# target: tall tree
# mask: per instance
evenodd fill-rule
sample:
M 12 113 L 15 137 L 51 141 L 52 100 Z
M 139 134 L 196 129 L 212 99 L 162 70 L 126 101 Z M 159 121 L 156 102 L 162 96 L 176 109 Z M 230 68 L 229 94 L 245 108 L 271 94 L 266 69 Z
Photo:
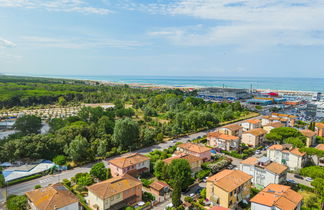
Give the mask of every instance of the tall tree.
M 79 162 L 87 159 L 89 155 L 88 150 L 89 146 L 90 146 L 86 138 L 85 138 L 80 135 L 78 135 L 65 149 L 65 153 L 70 156 L 73 161 Z
M 178 207 L 180 206 L 182 202 L 181 201 L 181 185 L 179 181 L 176 181 L 174 184 L 172 194 L 172 202 L 173 206 L 177 208 Z
M 39 133 L 42 126 L 41 122 L 41 118 L 34 115 L 25 115 L 23 116 L 18 118 L 15 123 L 14 126 L 15 129 L 19 130 L 25 134 Z
M 102 181 L 107 179 L 109 177 L 107 168 L 105 166 L 103 162 L 99 162 L 99 163 L 94 164 L 91 169 L 90 171 L 90 175 L 91 175 L 96 178 L 97 178 Z
M 137 123 L 129 118 L 126 118 L 124 119 L 117 120 L 114 128 L 114 132 L 113 139 L 114 143 L 123 149 L 129 149 L 130 145 L 133 149 L 135 147 L 132 147 L 138 143 L 139 131 L 139 127 Z
M 193 180 L 191 176 L 191 169 L 188 161 L 184 159 L 174 159 L 168 166 L 168 174 L 169 182 L 171 185 L 173 187 L 178 184 L 180 185 L 181 189 L 182 190 L 187 189 L 190 184 L 192 184 Z

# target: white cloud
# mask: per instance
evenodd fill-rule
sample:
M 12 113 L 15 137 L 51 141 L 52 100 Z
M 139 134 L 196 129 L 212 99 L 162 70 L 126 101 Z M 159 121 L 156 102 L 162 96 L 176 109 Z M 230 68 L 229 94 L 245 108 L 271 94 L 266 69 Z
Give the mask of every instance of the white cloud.
M 126 4 L 125 8 L 129 8 L 156 14 L 190 16 L 202 21 L 207 20 L 205 26 L 197 30 L 191 27 L 176 27 L 162 28 L 149 32 L 150 35 L 155 36 L 164 37 L 176 44 L 183 45 L 216 45 L 229 44 L 238 45 L 241 47 L 253 47 L 282 45 L 305 46 L 324 46 L 324 2 L 321 0 L 306 1 L 306 0 L 229 0 L 180 0 L 169 3 L 164 3 L 160 1 L 150 4 Z
M 58 38 L 46 37 L 28 36 L 24 36 L 26 37 L 21 37 L 21 45 L 23 46 L 44 47 L 54 48 L 77 49 L 103 48 L 109 47 L 113 48 L 132 49 L 133 49 L 144 44 L 141 43 L 136 41 L 129 41 L 119 40 L 104 38 Z
M 30 9 L 45 9 L 49 11 L 75 12 L 78 12 L 88 14 L 94 14 L 105 15 L 111 13 L 110 9 L 105 8 L 101 8 L 93 7 L 89 6 L 89 2 L 82 0 L 0 0 L 0 7 L 16 7 Z
M 4 39 L 0 37 L 0 48 L 6 48 L 15 47 L 16 45 L 16 44 L 8 40 Z

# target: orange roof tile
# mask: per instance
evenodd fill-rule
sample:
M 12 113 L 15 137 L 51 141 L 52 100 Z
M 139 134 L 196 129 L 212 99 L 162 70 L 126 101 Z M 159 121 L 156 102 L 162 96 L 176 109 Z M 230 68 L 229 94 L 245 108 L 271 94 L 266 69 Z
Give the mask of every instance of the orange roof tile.
M 260 120 L 259 119 L 249 119 L 245 121 L 252 124 L 256 124 L 260 123 Z
M 179 154 L 181 155 L 174 156 L 163 160 L 166 164 L 170 164 L 173 160 L 178 159 L 184 159 L 188 161 L 190 163 L 194 163 L 200 161 L 202 161 L 202 159 L 193 155 L 187 154 Z
M 278 144 L 274 145 L 273 145 L 268 148 L 268 149 L 273 150 L 282 150 L 283 148 L 283 146 Z
M 222 207 L 220 206 L 214 206 L 208 210 L 230 210 L 232 209 Z
M 305 136 L 311 138 L 317 134 L 313 131 L 308 129 L 306 130 L 300 130 L 301 133 Z
M 192 152 L 198 153 L 202 153 L 207 152 L 211 150 L 212 149 L 204 146 L 201 146 L 197 144 L 189 143 L 183 143 L 185 144 L 181 144 L 177 146 L 177 147 L 181 148 L 185 150 L 188 150 Z
M 257 129 L 254 129 L 244 132 L 244 134 L 251 134 L 255 136 L 258 136 L 263 135 L 267 133 L 264 129 L 260 128 L 255 128 Z
M 300 152 L 298 148 L 295 148 L 289 151 L 289 152 L 298 156 L 303 156 L 307 154 L 304 152 Z
M 243 128 L 239 125 L 237 124 L 231 124 L 227 125 L 220 128 L 225 128 L 230 130 L 233 131 L 239 130 Z
M 38 189 L 28 192 L 25 193 L 26 195 L 37 208 L 37 209 L 42 210 L 55 209 L 60 208 L 64 208 L 64 207 L 74 203 L 79 202 L 78 198 L 69 190 L 64 187 L 61 183 L 56 183 L 58 184 L 51 185 L 47 187 Z
M 264 126 L 264 127 L 269 126 L 274 127 L 272 128 L 277 128 L 284 127 L 284 124 L 283 124 L 279 122 L 272 122 L 274 123 L 270 123 Z
M 254 157 L 250 157 L 240 162 L 242 164 L 250 165 L 254 165 L 258 163 L 258 159 Z
M 319 128 L 324 129 L 324 123 L 315 123 L 315 126 Z
M 97 196 L 102 199 L 105 199 L 110 197 L 113 195 L 120 193 L 138 186 L 142 187 L 142 183 L 138 180 L 135 178 L 131 176 L 126 174 L 127 175 L 112 178 L 92 185 L 87 187 L 87 189 Z
M 209 132 L 207 135 L 207 137 L 214 137 L 220 139 L 226 140 L 228 141 L 239 140 L 239 137 L 225 134 L 220 132 Z
M 318 144 L 316 147 L 316 149 L 323 150 L 324 152 L 324 144 Z
M 154 182 L 150 184 L 150 188 L 152 188 L 158 191 L 159 191 L 165 188 L 165 187 L 169 187 L 169 185 L 163 182 L 159 181 L 154 181 Z
M 123 168 L 131 166 L 149 160 L 149 158 L 144 155 L 138 153 L 134 153 L 130 154 L 113 159 L 107 162 L 114 165 L 120 168 Z
M 224 170 L 207 179 L 208 182 L 212 182 L 217 186 L 221 188 L 227 192 L 231 192 L 238 187 L 247 182 L 253 178 L 252 176 L 245 173 L 239 170 L 226 170 L 228 169 Z
M 251 199 L 250 202 L 256 203 L 267 206 L 272 207 L 276 207 L 282 210 L 293 210 L 296 208 L 303 198 L 301 195 L 294 191 L 289 188 L 291 187 L 288 186 L 276 184 L 269 184 L 269 185 Z
M 287 170 L 288 168 L 287 166 L 274 162 L 270 163 L 269 165 L 265 166 L 265 170 L 266 169 L 276 174 L 280 174 Z
M 299 118 L 297 116 L 285 114 L 276 113 L 272 113 L 272 115 L 273 115 L 281 117 L 294 118 Z

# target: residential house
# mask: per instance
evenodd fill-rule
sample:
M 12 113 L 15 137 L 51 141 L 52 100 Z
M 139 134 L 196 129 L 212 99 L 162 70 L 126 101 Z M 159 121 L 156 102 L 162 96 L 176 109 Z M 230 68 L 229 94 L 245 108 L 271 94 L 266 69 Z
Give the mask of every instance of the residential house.
M 109 165 L 110 170 L 111 168 L 111 173 L 113 177 L 120 176 L 127 174 L 134 175 L 132 176 L 137 176 L 145 172 L 149 172 L 150 170 L 150 159 L 147 157 L 141 154 L 137 153 L 134 153 L 126 155 L 108 161 Z
M 324 166 L 324 157 L 320 157 L 319 159 L 316 155 L 313 155 L 313 159 L 315 159 L 315 162 L 319 164 L 317 165 Z M 318 144 L 315 148 L 319 150 L 320 150 L 324 151 L 324 144 Z
M 173 160 L 178 159 L 183 159 L 187 160 L 190 166 L 191 170 L 193 174 L 193 175 L 201 170 L 201 166 L 203 162 L 203 160 L 199 157 L 192 155 L 184 153 L 178 152 L 177 153 L 178 155 L 173 156 L 169 158 L 163 160 L 166 164 L 170 164 Z
M 241 125 L 243 129 L 243 131 L 245 131 L 252 130 L 257 128 L 261 128 L 261 120 L 257 119 L 249 119 L 241 123 Z
M 241 142 L 249 146 L 256 147 L 261 146 L 259 145 L 263 144 L 265 137 L 265 135 L 267 132 L 261 128 L 255 128 L 257 129 L 250 130 L 243 133 L 242 136 Z
M 290 186 L 281 185 L 277 184 L 269 184 L 269 185 L 256 195 L 250 200 L 251 204 L 251 210 L 300 210 L 301 208 L 303 197 L 298 193 L 291 189 Z
M 304 153 L 300 152 L 298 148 L 293 148 L 292 145 L 286 144 L 284 145 L 273 145 L 267 149 L 267 157 L 272 161 L 285 165 L 291 170 L 295 170 L 300 169 L 305 165 L 306 159 L 306 153 Z
M 250 197 L 251 180 L 253 177 L 239 170 L 228 170 L 226 169 L 212 176 L 207 179 L 206 192 L 206 197 L 213 205 L 222 207 L 227 208 L 235 209 L 237 207 L 238 203 L 245 199 L 245 201 Z
M 204 162 L 207 161 L 211 160 L 211 148 L 210 148 L 196 144 L 190 143 L 183 143 L 185 144 L 180 144 L 177 146 L 177 150 L 183 153 L 189 154 L 197 157 L 201 158 Z
M 64 186 L 60 183 L 58 183 L 49 186 L 31 191 L 25 193 L 28 199 L 28 204 L 31 210 L 77 210 L 81 209 L 78 198 L 69 190 Z
M 287 126 L 293 127 L 295 124 L 295 122 L 298 117 L 293 115 L 284 114 L 276 113 L 272 113 L 272 117 L 277 117 L 282 118 L 287 120 Z
M 279 122 L 273 122 L 271 123 L 270 123 L 266 125 L 263 126 L 263 129 L 268 133 L 270 133 L 271 130 L 275 128 L 285 127 L 285 125 L 283 123 Z
M 94 210 L 107 210 L 105 209 L 113 210 L 117 210 L 127 206 L 130 206 L 142 200 L 142 183 L 137 179 L 127 174 L 126 175 L 115 177 L 92 185 L 87 187 L 88 191 L 88 195 L 86 199 L 89 207 Z
M 230 135 L 240 137 L 242 136 L 243 128 L 238 124 L 231 124 L 224 126 L 220 128 L 219 127 L 219 132 L 223 133 L 227 135 Z
M 274 162 L 272 162 L 269 158 L 265 157 L 258 159 L 254 157 L 250 157 L 240 162 L 240 170 L 252 176 L 253 176 L 252 182 L 255 186 L 260 187 L 264 187 L 272 183 L 278 184 L 281 183 L 286 180 L 286 178 L 288 167 L 284 165 Z
M 276 122 L 280 122 L 281 120 L 282 119 L 278 117 L 266 116 L 262 116 L 261 121 L 261 125 L 263 126 Z
M 315 131 L 317 136 L 324 137 L 324 123 L 315 123 Z
M 157 202 L 162 202 L 166 200 L 170 197 L 170 189 L 169 185 L 163 182 L 159 181 L 155 181 L 148 187 L 150 188 L 150 192 L 155 196 Z
M 230 151 L 231 150 L 238 150 L 240 142 L 240 141 L 239 137 L 225 134 L 224 133 L 216 132 L 209 132 L 207 135 L 207 144 L 212 147 L 216 147 L 221 149 L 224 150 Z
M 300 130 L 300 131 L 306 138 L 306 147 L 309 147 L 315 144 L 316 142 L 316 133 L 313 131 L 308 129 L 306 130 Z

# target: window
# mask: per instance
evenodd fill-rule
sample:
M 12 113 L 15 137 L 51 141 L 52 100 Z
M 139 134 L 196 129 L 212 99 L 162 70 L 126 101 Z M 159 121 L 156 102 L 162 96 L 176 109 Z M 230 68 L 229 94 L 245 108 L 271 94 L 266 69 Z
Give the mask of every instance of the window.
M 120 198 L 120 194 L 117 194 L 116 197 L 116 199 L 119 199 Z
M 113 195 L 110 199 L 112 202 L 114 200 L 114 196 Z

